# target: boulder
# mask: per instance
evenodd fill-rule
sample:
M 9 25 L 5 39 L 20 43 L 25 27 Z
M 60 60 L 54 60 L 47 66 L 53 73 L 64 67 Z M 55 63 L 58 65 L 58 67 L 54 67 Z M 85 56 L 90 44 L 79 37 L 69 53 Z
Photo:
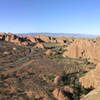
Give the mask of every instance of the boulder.
M 74 91 L 73 88 L 72 88 L 69 86 L 64 86 L 63 88 L 65 92 L 72 93 L 73 95 Z
M 64 90 L 60 89 L 61 88 L 56 88 L 53 92 L 54 97 L 58 100 L 71 100 L 65 95 Z
M 61 76 L 56 76 L 54 80 L 54 84 L 56 85 L 60 85 L 59 84 L 61 80 Z
M 11 49 L 15 50 L 13 51 L 16 51 L 16 48 L 15 47 Z
M 44 49 L 44 45 L 40 43 L 38 43 L 34 46 L 37 48 L 39 48 Z
M 7 55 L 11 54 L 10 53 L 6 51 L 2 54 Z
M 33 42 L 35 43 L 39 41 L 33 36 L 26 36 L 28 40 L 29 39 L 32 43 Z
M 49 56 L 53 54 L 52 50 L 48 49 L 45 53 L 48 57 Z

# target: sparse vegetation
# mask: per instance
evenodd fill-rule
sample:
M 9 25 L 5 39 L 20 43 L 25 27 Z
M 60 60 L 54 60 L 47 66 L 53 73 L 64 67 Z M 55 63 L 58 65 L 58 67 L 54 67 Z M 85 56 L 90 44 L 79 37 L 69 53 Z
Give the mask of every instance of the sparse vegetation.
M 36 100 L 34 95 L 32 95 L 30 99 L 31 100 Z
M 8 75 L 1 74 L 0 77 L 1 82 L 2 81 L 8 78 Z
M 90 63 L 87 58 L 83 60 L 86 65 L 90 64 Z
M 61 77 L 62 77 L 61 81 L 61 85 L 69 85 L 74 89 L 74 93 L 73 93 L 71 98 L 74 100 L 80 100 L 81 95 L 85 94 L 83 95 L 85 95 L 89 93 L 93 88 L 85 88 L 79 83 L 78 78 L 76 74 L 70 75 L 72 74 L 66 74 L 65 71 L 63 72 Z
M 92 89 L 86 89 L 79 84 L 78 79 L 78 78 L 83 75 L 88 71 L 82 69 L 90 67 L 93 68 L 96 66 L 94 64 L 90 63 L 86 60 L 82 59 L 77 59 L 66 57 L 64 58 L 62 55 L 64 51 L 65 46 L 60 46 L 59 43 L 42 43 L 44 44 L 46 48 L 42 50 L 43 49 L 34 48 L 34 46 L 20 46 L 16 44 L 8 42 L 0 41 L 0 96 L 1 94 L 3 99 L 0 98 L 1 100 L 5 99 L 6 100 L 18 100 L 19 97 L 25 98 L 24 100 L 28 100 L 27 97 L 30 100 L 36 100 L 35 96 L 33 94 L 30 99 L 27 95 L 23 94 L 26 90 L 30 90 L 37 92 L 37 93 L 42 91 L 42 92 L 47 94 L 51 100 L 56 100 L 53 96 L 52 92 L 53 92 L 54 89 L 58 87 L 62 87 L 68 85 L 72 87 L 75 90 L 73 94 L 70 95 L 72 99 L 73 100 L 79 100 L 79 99 L 82 94 L 86 94 Z M 54 83 L 53 82 L 56 75 L 62 75 L 60 83 L 58 86 L 54 85 Z M 47 56 L 44 54 L 49 48 L 51 51 L 56 52 L 54 55 Z M 10 53 L 9 55 L 4 55 L 3 52 L 6 51 Z M 17 49 L 16 50 L 12 50 L 13 47 Z M 33 51 L 30 50 L 32 49 Z

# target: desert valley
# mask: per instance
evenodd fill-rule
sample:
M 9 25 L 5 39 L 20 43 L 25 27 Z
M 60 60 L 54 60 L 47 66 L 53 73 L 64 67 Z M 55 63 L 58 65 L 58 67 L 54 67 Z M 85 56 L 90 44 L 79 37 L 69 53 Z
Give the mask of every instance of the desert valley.
M 43 35 L 42 34 L 33 36 L 29 35 L 16 35 L 12 33 L 0 33 L 0 100 L 100 100 L 100 46 L 100 39 L 99 37 L 95 38 L 90 38 L 68 37 L 62 37 L 60 36 L 58 37 Z

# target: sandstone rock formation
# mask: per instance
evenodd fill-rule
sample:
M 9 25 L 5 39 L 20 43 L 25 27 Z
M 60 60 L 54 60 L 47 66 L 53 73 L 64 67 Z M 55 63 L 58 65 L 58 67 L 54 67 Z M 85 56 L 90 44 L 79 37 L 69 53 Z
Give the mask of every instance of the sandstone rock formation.
M 89 71 L 86 75 L 80 78 L 80 80 L 79 80 L 82 85 L 86 88 L 90 88 L 91 87 L 96 88 L 100 86 L 100 62 L 96 67 L 96 69 L 93 69 Z
M 13 51 L 16 51 L 16 48 L 15 47 L 11 49 L 15 50 Z
M 92 62 L 96 63 L 100 62 L 100 44 L 99 46 L 100 41 L 98 44 L 98 40 L 99 42 L 100 40 L 95 39 L 97 40 L 93 39 L 95 40 L 92 39 L 79 39 L 81 38 L 77 39 L 66 48 L 68 49 L 64 52 L 63 56 L 66 57 L 67 56 L 73 58 L 87 58 Z
M 54 84 L 57 85 L 59 84 L 61 80 L 61 76 L 56 76 L 54 80 Z
M 6 51 L 2 54 L 7 55 L 11 54 L 10 53 Z
M 4 33 L 0 33 L 0 40 L 12 42 L 20 45 L 28 45 L 32 43 L 30 40 L 25 37 L 21 36 L 18 36 L 14 34 L 8 33 L 10 34 Z
M 54 97 L 58 100 L 71 100 L 64 94 L 64 90 L 57 88 L 56 88 L 53 92 Z
M 48 57 L 49 56 L 53 54 L 52 50 L 48 49 L 45 53 Z
M 43 48 L 45 48 L 43 44 L 39 43 L 38 43 L 34 46 L 37 48 L 45 49 Z
M 85 96 L 80 99 L 81 100 L 100 100 L 100 87 L 97 88 L 93 90 Z
M 10 33 L 6 34 L 8 33 L 0 33 L 0 40 L 13 42 L 14 43 L 21 45 L 30 45 L 34 43 L 40 43 L 45 42 L 58 43 L 63 45 L 61 46 L 68 45 L 65 43 L 70 42 L 72 42 L 74 39 L 70 37 L 71 38 L 67 37 L 55 37 L 51 36 L 41 35 L 42 34 L 35 36 L 28 36 L 30 35 L 26 36 L 18 35 Z
M 37 38 L 38 41 L 41 42 L 56 42 L 56 38 L 55 38 L 51 36 L 41 35 L 41 34 L 34 37 Z
M 34 43 L 38 42 L 40 41 L 36 40 L 38 39 L 33 36 L 26 36 L 26 38 L 30 40 L 30 41 Z
M 65 92 L 68 92 L 73 94 L 74 92 L 73 88 L 72 88 L 68 86 L 64 86 L 63 88 Z
M 35 36 L 35 38 L 39 41 L 40 39 L 41 42 L 45 42 L 58 43 L 63 44 L 63 45 L 67 43 L 68 42 L 73 42 L 75 38 L 69 37 L 56 37 L 43 35 L 40 34 L 40 35 Z
M 56 37 L 56 39 L 57 43 L 61 43 L 61 44 L 65 43 L 65 44 L 69 42 L 73 42 L 75 38 L 69 37 L 64 37 L 60 36 L 62 37 Z

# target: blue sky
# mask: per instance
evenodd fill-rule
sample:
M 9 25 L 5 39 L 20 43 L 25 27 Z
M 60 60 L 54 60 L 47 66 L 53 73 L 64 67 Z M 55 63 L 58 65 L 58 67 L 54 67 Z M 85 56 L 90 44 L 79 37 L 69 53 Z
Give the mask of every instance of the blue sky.
M 16 32 L 14 33 L 21 32 L 52 32 L 61 33 L 59 32 L 68 33 L 76 33 L 95 34 L 99 34 L 100 32 L 100 0 L 0 0 L 0 31 L 3 32 Z

